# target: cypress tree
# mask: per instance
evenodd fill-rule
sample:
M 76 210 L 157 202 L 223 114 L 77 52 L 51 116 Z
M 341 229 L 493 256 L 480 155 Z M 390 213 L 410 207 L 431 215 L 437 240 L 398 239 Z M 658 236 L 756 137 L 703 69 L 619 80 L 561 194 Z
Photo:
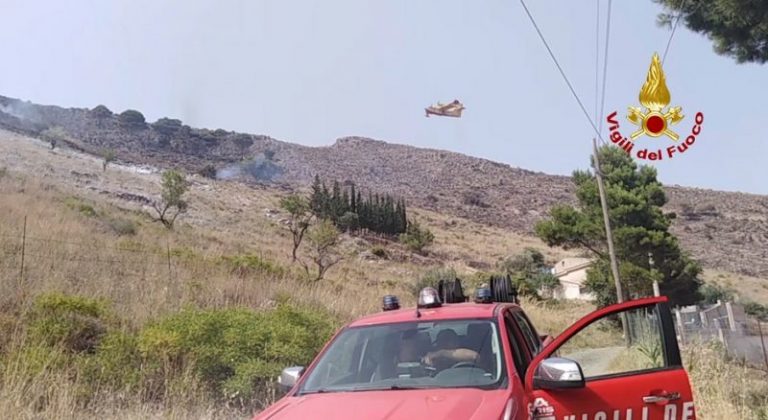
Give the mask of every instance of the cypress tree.
M 339 217 L 343 216 L 344 214 L 351 211 L 349 192 L 345 189 L 342 194 L 342 197 L 340 205 L 340 215 Z
M 355 205 L 357 211 L 358 209 L 361 204 L 362 200 L 362 196 L 360 191 L 358 191 L 357 194 L 356 202 Z
M 330 218 L 334 223 L 338 222 L 338 221 L 341 216 L 342 204 L 341 200 L 342 200 L 341 192 L 339 182 L 336 180 L 334 180 L 332 188 L 332 194 L 330 204 Z
M 353 182 L 350 187 L 350 201 L 349 205 L 350 211 L 354 213 L 358 213 L 357 203 L 356 198 L 357 198 L 355 189 L 355 185 Z M 358 216 L 359 218 L 359 213 Z
M 322 185 L 322 189 L 321 198 L 322 196 L 320 217 L 324 219 L 330 217 L 331 211 L 330 213 L 331 205 L 331 198 L 330 193 L 324 181 Z
M 322 186 L 321 181 L 318 175 L 316 173 L 311 189 L 312 191 L 310 199 L 310 208 L 312 212 L 316 215 L 320 215 L 322 211 Z
M 402 213 L 401 218 L 401 224 L 399 233 L 403 233 L 407 231 L 408 222 L 406 210 L 406 203 L 404 199 L 402 200 L 401 213 Z

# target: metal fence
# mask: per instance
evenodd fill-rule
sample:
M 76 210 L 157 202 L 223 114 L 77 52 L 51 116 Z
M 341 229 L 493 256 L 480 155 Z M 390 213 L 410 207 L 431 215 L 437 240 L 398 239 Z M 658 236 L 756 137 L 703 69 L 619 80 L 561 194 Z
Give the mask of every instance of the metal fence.
M 679 343 L 683 345 L 705 342 L 717 342 L 721 343 L 728 356 L 734 359 L 743 361 L 755 368 L 768 371 L 768 323 L 762 322 L 745 314 L 742 307 L 730 302 L 718 302 L 717 304 L 707 307 L 692 306 L 675 309 L 677 334 Z

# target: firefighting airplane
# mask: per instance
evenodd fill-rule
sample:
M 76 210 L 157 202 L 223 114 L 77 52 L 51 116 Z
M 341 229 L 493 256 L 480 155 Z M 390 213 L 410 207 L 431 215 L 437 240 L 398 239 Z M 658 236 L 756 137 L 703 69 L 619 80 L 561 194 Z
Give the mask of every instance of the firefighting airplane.
M 426 108 L 425 109 L 426 115 L 424 116 L 428 117 L 431 115 L 444 116 L 451 117 L 460 118 L 462 112 L 465 108 L 463 104 L 457 100 L 455 100 L 448 104 L 441 104 L 439 101 L 436 105 L 432 105 Z

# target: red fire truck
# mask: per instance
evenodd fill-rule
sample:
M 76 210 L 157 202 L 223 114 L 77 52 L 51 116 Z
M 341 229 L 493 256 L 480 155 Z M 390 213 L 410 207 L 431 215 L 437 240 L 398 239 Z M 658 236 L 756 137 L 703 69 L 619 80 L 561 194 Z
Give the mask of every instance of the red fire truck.
M 308 367 L 287 367 L 277 381 L 288 391 L 280 400 L 255 416 L 253 420 L 346 420 L 405 419 L 502 420 L 520 419 L 577 420 L 691 420 L 696 418 L 689 378 L 682 365 L 673 321 L 666 297 L 644 298 L 610 306 L 584 316 L 554 339 L 539 333 L 526 315 L 507 279 L 477 289 L 473 300 L 464 297 L 458 280 L 448 287 L 441 282 L 437 288 L 429 287 L 421 290 L 416 308 L 401 308 L 396 296 L 385 296 L 382 312 L 363 317 L 341 328 Z

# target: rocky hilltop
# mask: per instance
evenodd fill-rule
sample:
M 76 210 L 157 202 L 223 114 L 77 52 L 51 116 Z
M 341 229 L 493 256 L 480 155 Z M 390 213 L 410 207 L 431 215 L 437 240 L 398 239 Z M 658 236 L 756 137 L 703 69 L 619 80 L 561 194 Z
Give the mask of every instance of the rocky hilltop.
M 101 105 L 92 109 L 64 108 L 40 105 L 0 96 L 0 128 L 39 137 L 58 126 L 67 134 L 63 141 L 71 147 L 96 155 L 111 148 L 122 161 L 164 167 L 179 167 L 196 172 L 208 168 L 208 174 L 242 181 L 306 186 L 315 174 L 343 181 L 348 180 L 377 191 L 394 193 L 406 197 L 413 205 L 529 234 L 534 223 L 542 218 L 553 204 L 575 201 L 570 178 L 534 172 L 483 159 L 445 151 L 419 148 L 358 137 L 341 138 L 329 147 L 308 147 L 276 140 L 267 136 L 237 133 L 221 129 L 212 130 L 191 128 L 179 120 L 164 118 L 149 124 L 138 111 L 130 110 L 117 114 Z M 666 210 L 678 213 L 673 228 L 685 247 L 707 267 L 756 276 L 768 276 L 768 196 L 679 187 L 667 187 L 669 201 Z

